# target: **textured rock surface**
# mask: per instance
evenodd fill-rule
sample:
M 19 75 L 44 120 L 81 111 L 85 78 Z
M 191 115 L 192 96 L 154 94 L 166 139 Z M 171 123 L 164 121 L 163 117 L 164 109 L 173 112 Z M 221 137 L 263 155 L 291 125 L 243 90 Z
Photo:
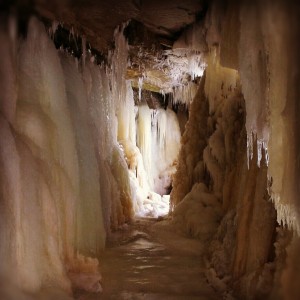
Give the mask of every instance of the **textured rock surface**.
M 188 25 L 194 22 L 197 16 L 203 12 L 204 8 L 202 1 L 194 0 L 180 1 L 182 0 L 170 0 L 164 1 L 154 0 L 122 0 L 124 1 L 114 0 L 109 1 L 103 0 L 89 0 L 85 1 L 81 0 L 46 1 L 42 0 L 35 0 L 36 8 L 39 14 L 51 20 L 56 20 L 61 21 L 69 28 L 73 27 L 81 34 L 85 35 L 92 45 L 99 50 L 105 50 L 112 41 L 113 33 L 116 27 L 122 23 L 134 18 L 147 26 L 153 33 L 172 39 L 175 37 L 178 32 Z

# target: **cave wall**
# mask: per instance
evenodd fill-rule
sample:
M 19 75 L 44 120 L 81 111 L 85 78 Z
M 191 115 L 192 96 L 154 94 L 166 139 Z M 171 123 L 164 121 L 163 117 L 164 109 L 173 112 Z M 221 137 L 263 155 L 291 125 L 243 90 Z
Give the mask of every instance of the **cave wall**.
M 51 286 L 71 294 L 71 287 L 83 288 L 89 291 L 101 291 L 98 258 L 105 245 L 106 235 L 132 219 L 133 213 L 128 167 L 122 150 L 117 140 L 118 122 L 115 114 L 117 104 L 125 99 L 128 91 L 125 78 L 127 62 L 126 41 L 119 31 L 121 37 L 118 41 L 118 52 L 112 53 L 111 71 L 104 66 L 98 66 L 84 56 L 80 62 L 68 53 L 56 49 L 43 24 L 35 18 L 30 19 L 26 38 L 21 38 L 17 32 L 16 18 L 9 17 L 1 20 L 0 70 L 1 80 L 1 219 L 0 247 L 1 261 L 1 281 L 29 293 L 38 293 L 41 289 Z M 5 294 L 6 284 L 1 287 L 1 297 L 10 297 Z M 112 91 L 110 87 L 111 82 L 118 84 Z
M 153 191 L 163 194 L 169 189 L 171 176 L 175 171 L 175 162 L 179 150 L 180 130 L 176 113 L 169 108 L 158 108 L 154 111 L 140 101 L 135 105 L 134 95 L 130 80 L 126 80 L 129 47 L 123 33 L 124 25 L 115 29 L 115 48 L 101 65 L 95 64 L 95 57 L 85 49 L 85 40 L 81 39 L 83 52 L 80 60 L 66 50 L 54 48 L 55 31 L 52 27 L 49 33 L 41 22 L 33 16 L 29 21 L 26 36 L 20 36 L 17 27 L 17 19 L 7 15 L 0 23 L 0 52 L 2 56 L 0 64 L 1 99 L 0 103 L 1 123 L 0 129 L 1 205 L 0 254 L 2 258 L 0 276 L 5 285 L 0 287 L 0 297 L 15 297 L 10 295 L 13 290 L 35 294 L 51 286 L 68 294 L 78 288 L 93 292 L 101 291 L 99 267 L 99 257 L 111 232 L 119 229 L 132 221 L 136 214 L 158 217 L 162 208 L 168 213 L 168 199 Z M 70 39 L 77 39 L 70 34 Z
M 185 47 L 201 60 L 188 64 L 192 69 L 204 59 L 207 67 L 191 104 L 188 99 L 197 84 L 185 85 L 181 92 L 175 93 L 174 102 L 181 101 L 189 105 L 189 118 L 182 138 L 177 170 L 171 195 L 173 222 L 181 230 L 207 244 L 207 276 L 212 285 L 227 294 L 229 289 L 234 296 L 244 299 L 271 298 L 297 299 L 299 288 L 295 283 L 299 278 L 299 183 L 299 125 L 298 121 L 299 75 L 299 4 L 282 0 L 281 1 L 213 1 L 205 18 L 187 29 L 174 44 L 174 49 L 190 58 L 180 47 Z M 135 110 L 131 87 L 125 81 L 127 65 L 128 47 L 120 29 L 115 32 L 115 51 L 109 53 L 110 65 L 95 66 L 86 50 L 80 62 L 68 54 L 57 51 L 42 25 L 35 20 L 31 21 L 26 38 L 19 38 L 14 18 L 4 18 L 0 30 L 0 53 L 2 58 L 0 63 L 1 115 L 0 138 L 1 164 L 1 207 L 0 232 L 1 278 L 33 293 L 49 283 L 70 292 L 72 282 L 78 282 L 78 274 L 83 271 L 93 274 L 93 279 L 87 289 L 98 290 L 97 256 L 104 246 L 106 235 L 132 219 L 133 214 L 143 208 L 144 198 L 151 203 L 156 194 L 147 195 L 139 188 L 149 185 L 140 149 L 136 145 Z M 161 136 L 164 144 L 168 127 L 164 126 Z M 147 111 L 148 121 L 152 123 L 151 112 Z
M 298 213 L 299 206 L 296 192 L 299 186 L 297 145 L 298 145 L 297 112 L 299 87 L 295 83 L 299 75 L 299 55 L 295 55 L 300 43 L 294 38 L 299 32 L 297 21 L 299 6 L 296 2 L 270 1 L 256 2 L 238 1 L 219 2 L 214 0 L 206 17 L 206 40 L 209 50 L 206 54 L 207 69 L 198 93 L 191 105 L 190 117 L 183 137 L 177 173 L 174 179 L 174 186 L 171 196 L 171 201 L 174 205 L 173 222 L 190 235 L 201 239 L 209 245 L 207 257 L 208 279 L 218 289 L 225 293 L 230 286 L 233 295 L 240 299 L 296 299 L 298 294 L 296 269 L 299 265 L 295 256 L 298 240 L 297 234 L 299 218 Z M 203 230 L 205 224 L 209 224 L 208 231 Z M 202 109 L 208 105 L 204 114 Z M 182 181 L 184 174 L 189 174 Z M 201 123 L 203 131 L 198 128 Z

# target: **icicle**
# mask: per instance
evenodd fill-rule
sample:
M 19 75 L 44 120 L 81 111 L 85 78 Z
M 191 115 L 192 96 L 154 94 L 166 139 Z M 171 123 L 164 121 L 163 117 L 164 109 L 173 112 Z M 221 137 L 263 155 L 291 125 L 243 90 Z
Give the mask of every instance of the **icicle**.
M 126 97 L 126 80 L 125 82 L 127 66 L 128 58 L 128 45 L 124 36 L 123 31 L 125 27 L 125 23 L 121 28 L 116 28 L 114 35 L 115 40 L 116 48 L 114 52 L 109 54 L 109 58 L 111 61 L 111 66 L 112 72 L 111 77 L 111 81 L 113 96 L 113 100 L 117 108 L 119 104 L 125 101 Z
M 247 162 L 248 170 L 250 166 L 250 162 L 253 158 L 253 136 L 252 134 L 249 136 L 247 136 Z
M 138 82 L 138 96 L 140 102 L 141 100 L 141 96 L 143 85 L 143 80 L 144 80 L 143 76 L 141 77 L 139 77 Z
M 257 142 L 257 166 L 260 167 L 261 159 L 262 159 L 263 143 L 264 145 L 263 141 L 258 139 Z
M 70 43 L 72 39 L 75 39 L 74 28 L 72 25 L 70 32 L 69 33 L 69 41 Z
M 268 148 L 266 144 L 267 143 L 264 143 L 265 157 L 267 166 L 269 166 L 269 157 Z
M 181 103 L 185 104 L 187 107 L 192 102 L 196 94 L 198 89 L 198 85 L 192 82 L 187 83 L 189 84 L 184 85 L 180 85 L 173 88 L 172 95 L 172 103 L 176 104 Z
M 85 68 L 86 58 L 86 37 L 84 36 L 82 36 L 82 65 L 83 69 Z
M 193 80 L 198 77 L 200 77 L 202 76 L 207 65 L 203 60 L 201 54 L 196 52 L 191 52 L 187 54 L 188 62 L 188 72 L 191 76 L 192 80 Z
M 56 20 L 52 21 L 52 22 L 50 35 L 53 39 L 58 28 L 58 26 L 61 24 Z
M 145 105 L 143 105 L 139 107 L 138 118 L 138 124 L 137 143 L 142 155 L 146 172 L 149 174 L 149 182 L 150 188 L 153 188 L 153 183 L 151 179 L 152 178 L 154 177 L 151 176 L 152 172 L 152 164 L 151 160 L 152 156 L 151 129 L 151 115 L 152 113 L 150 109 Z

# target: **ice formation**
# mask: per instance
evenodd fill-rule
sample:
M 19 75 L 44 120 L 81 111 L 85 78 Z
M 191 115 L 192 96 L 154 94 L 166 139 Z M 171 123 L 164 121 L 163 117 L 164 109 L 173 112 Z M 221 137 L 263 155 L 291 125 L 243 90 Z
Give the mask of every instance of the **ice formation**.
M 255 294 L 264 297 L 273 279 L 279 283 L 288 240 L 275 222 L 276 214 L 278 222 L 299 233 L 299 178 L 298 93 L 297 47 L 290 47 L 298 37 L 299 30 L 289 28 L 289 18 L 295 18 L 294 12 L 286 8 L 281 0 L 250 4 L 244 2 L 238 5 L 230 1 L 227 10 L 214 1 L 204 21 L 186 29 L 173 47 L 155 67 L 171 79 L 161 91 L 172 93 L 171 104 L 183 104 L 189 111 L 189 119 L 181 139 L 177 116 L 171 108 L 150 109 L 142 97 L 143 81 L 158 83 L 146 71 L 138 80 L 138 105 L 135 104 L 131 83 L 125 80 L 128 63 L 128 45 L 122 33 L 124 26 L 115 30 L 115 50 L 109 53 L 108 64 L 94 65 L 94 59 L 86 48 L 86 38 L 82 38 L 82 58 L 78 60 L 68 53 L 56 50 L 44 27 L 34 18 L 30 21 L 26 38 L 17 41 L 17 25 L 13 18 L 9 19 L 8 31 L 0 27 L 0 87 L 1 95 L 0 137 L 1 199 L 0 220 L 0 278 L 27 292 L 33 293 L 48 286 L 58 287 L 70 293 L 72 286 L 92 291 L 101 291 L 98 256 L 105 245 L 106 236 L 137 215 L 156 217 L 167 214 L 171 200 L 174 224 L 186 233 L 210 244 L 208 251 L 208 277 L 224 290 L 232 278 L 242 299 L 255 285 Z M 292 263 L 297 261 L 298 240 L 294 235 L 288 255 L 287 279 L 296 273 Z M 59 23 L 53 22 L 50 32 L 52 38 Z M 289 283 L 285 283 L 285 294 L 289 294 Z M 274 202 L 276 213 L 269 199 L 269 195 Z M 167 195 L 172 187 L 171 197 Z
M 288 46 L 294 31 L 288 28 L 288 19 L 291 12 L 279 0 L 276 5 L 268 4 L 250 7 L 242 6 L 240 11 L 241 25 L 241 37 L 239 51 L 240 71 L 247 112 L 246 126 L 248 134 L 249 147 L 253 148 L 253 134 L 258 141 L 258 164 L 261 158 L 263 149 L 269 164 L 268 175 L 272 182 L 270 192 L 277 211 L 278 222 L 286 225 L 299 233 L 299 212 L 297 201 L 299 185 L 296 179 L 298 177 L 296 163 L 296 152 L 297 137 L 292 135 L 295 129 L 293 111 L 297 111 L 296 100 L 291 91 L 295 88 L 288 79 L 293 69 L 289 61 Z M 256 19 L 258 8 L 260 12 L 260 19 Z M 251 42 L 251 51 L 246 51 L 250 46 Z
M 173 110 L 167 107 L 167 110 L 162 109 L 158 109 L 157 112 L 152 121 L 152 139 L 153 143 L 152 148 L 152 162 L 154 166 L 153 173 L 154 191 L 162 195 L 168 194 L 168 190 L 171 186 L 172 182 L 172 176 L 175 172 L 175 169 L 180 146 L 180 141 L 181 135 L 177 117 Z
M 236 88 L 238 80 L 238 73 L 236 70 L 220 66 L 220 59 L 217 47 L 213 47 L 210 51 L 210 53 L 207 58 L 206 78 L 205 87 L 205 93 L 209 101 L 209 107 L 210 113 L 215 112 L 217 104 L 219 104 L 215 102 L 222 100 L 223 98 L 225 102 L 228 95 L 228 91 L 234 90 Z
M 197 163 L 203 162 L 202 153 L 206 145 L 205 141 L 207 134 L 208 103 L 206 101 L 204 91 L 204 80 L 202 79 L 199 89 L 190 106 L 190 114 L 189 119 L 186 125 L 184 133 L 181 140 L 181 147 L 178 160 L 177 171 L 174 177 L 173 188 L 171 194 L 171 208 L 173 209 L 187 194 L 192 188 L 194 182 L 193 175 L 194 169 Z M 203 173 L 203 166 L 199 168 L 199 173 Z
M 224 217 L 220 224 L 216 222 L 211 232 L 218 229 L 211 242 L 209 273 L 210 279 L 223 288 L 229 283 L 233 287 L 239 298 L 263 298 L 270 293 L 277 295 L 281 283 L 287 297 L 297 298 L 288 287 L 295 291 L 300 290 L 286 282 L 282 271 L 284 267 L 284 254 L 276 253 L 276 258 L 269 257 L 274 241 L 276 248 L 287 247 L 289 233 L 286 229 L 284 245 L 280 245 L 283 239 L 281 235 L 270 237 L 277 226 L 282 225 L 297 233 L 293 239 L 293 243 L 297 244 L 299 232 L 299 167 L 297 163 L 299 150 L 298 123 L 296 116 L 299 110 L 296 84 L 299 72 L 295 63 L 299 61 L 295 39 L 300 30 L 296 25 L 296 7 L 279 0 L 275 2 L 250 3 L 229 1 L 227 9 L 215 1 L 209 10 L 204 25 L 207 29 L 206 40 L 209 50 L 206 54 L 205 91 L 206 101 L 200 86 L 200 90 L 190 105 L 190 117 L 183 136 L 177 171 L 174 178 L 174 188 L 171 194 L 171 201 L 174 214 L 174 221 L 189 234 L 205 239 L 205 235 L 201 235 L 201 217 L 206 208 L 203 204 L 201 193 L 194 193 L 199 182 L 205 184 L 209 192 L 218 198 L 222 205 Z M 294 270 L 290 261 L 298 262 L 291 251 L 288 258 L 290 264 L 285 272 L 291 281 Z M 201 204 L 197 220 L 191 215 Z M 274 292 L 274 281 L 277 288 Z M 234 247 L 234 253 L 230 253 Z
M 76 226 L 77 230 L 76 241 L 77 250 L 82 254 L 89 255 L 99 253 L 99 250 L 103 248 L 105 238 L 102 218 L 98 218 L 102 215 L 102 208 L 100 198 L 99 171 L 97 165 L 97 161 L 93 139 L 89 125 L 90 120 L 88 112 L 88 102 L 87 95 L 82 76 L 77 70 L 74 60 L 71 56 L 62 53 L 60 56 L 64 74 L 66 91 L 70 113 L 75 135 L 75 140 L 78 158 L 79 178 L 79 199 L 76 208 Z
M 172 222 L 178 223 L 180 228 L 189 233 L 191 236 L 196 237 L 204 241 L 210 239 L 212 234 L 215 232 L 220 220 L 222 216 L 222 208 L 220 203 L 217 197 L 209 192 L 205 184 L 201 183 L 197 183 L 193 185 L 192 189 L 183 199 L 177 206 L 174 212 L 174 221 Z
M 173 48 L 175 49 L 165 51 L 166 58 L 159 61 L 153 68 L 161 70 L 166 74 L 167 78 L 171 78 L 171 82 L 168 83 L 168 86 L 163 89 L 166 93 L 172 91 L 172 87 L 179 87 L 187 84 L 191 81 L 202 76 L 204 71 L 207 66 L 203 54 L 196 50 L 191 49 L 179 48 Z M 188 100 L 182 99 L 183 102 Z
M 144 189 L 144 195 L 146 195 L 146 205 L 142 210 L 137 212 L 140 216 L 144 211 L 148 211 L 147 214 L 151 213 L 149 205 L 153 204 L 153 212 L 154 216 L 163 215 L 168 211 L 168 197 L 160 197 L 169 193 L 172 181 L 172 176 L 175 172 L 175 167 L 180 145 L 180 130 L 176 114 L 170 109 L 165 110 L 161 108 L 154 111 L 150 109 L 145 104 L 138 107 L 137 130 L 137 143 L 138 149 L 136 150 L 142 159 L 137 161 L 137 180 L 143 184 L 135 189 L 139 190 L 142 186 Z M 141 190 L 137 194 L 141 195 Z M 162 210 L 160 213 L 160 206 Z
M 266 162 L 263 155 L 261 159 L 261 169 L 257 165 L 258 154 L 255 147 L 248 171 L 247 165 L 245 121 L 244 117 L 245 111 L 244 101 L 237 71 L 229 68 L 222 67 L 219 63 L 219 54 L 212 48 L 208 58 L 208 67 L 205 75 L 201 80 L 198 92 L 190 105 L 190 115 L 182 141 L 182 147 L 179 155 L 177 172 L 174 178 L 174 187 L 171 194 L 171 201 L 173 212 L 173 222 L 178 229 L 188 235 L 198 238 L 205 244 L 209 244 L 207 268 L 207 277 L 211 284 L 222 293 L 226 293 L 228 286 L 233 278 L 241 285 L 235 290 L 239 290 L 241 299 L 246 296 L 250 284 L 257 284 L 253 279 L 254 274 L 260 274 L 256 293 L 262 293 L 269 288 L 271 275 L 270 270 L 273 266 L 268 263 L 268 250 L 272 242 L 271 232 L 275 229 L 275 211 L 266 196 L 267 188 L 267 173 Z M 264 229 L 258 234 L 254 234 L 264 223 Z M 262 266 L 262 272 L 256 271 Z
M 170 109 L 151 110 L 142 104 L 136 108 L 130 81 L 124 80 L 128 63 L 128 46 L 120 27 L 115 32 L 115 50 L 110 53 L 108 65 L 95 65 L 90 53 L 86 49 L 86 39 L 82 38 L 82 57 L 80 62 L 67 52 L 56 50 L 43 25 L 33 17 L 29 22 L 27 38 L 17 44 L 14 19 L 10 20 L 10 32 L 0 29 L 0 52 L 3 58 L 0 65 L 1 83 L 1 124 L 0 128 L 1 142 L 1 188 L 3 196 L 3 206 L 1 213 L 1 247 L 1 277 L 28 292 L 36 292 L 49 285 L 59 287 L 69 293 L 71 285 L 91 291 L 101 291 L 98 257 L 105 245 L 106 235 L 132 219 L 135 214 L 157 216 L 168 213 L 169 207 L 169 197 L 165 195 L 170 185 L 179 148 L 180 131 L 176 114 Z M 54 37 L 58 24 L 54 22 L 49 34 Z
M 253 157 L 254 152 L 257 151 L 257 163 L 260 167 L 262 159 L 269 165 L 268 174 L 271 183 L 270 192 L 278 213 L 278 221 L 299 232 L 299 210 L 297 204 L 298 183 L 293 178 L 297 178 L 297 170 L 295 166 L 297 142 L 292 133 L 294 129 L 292 112 L 297 110 L 294 97 L 288 88 L 294 89 L 291 83 L 293 79 L 288 76 L 294 68 L 288 53 L 297 60 L 295 52 L 289 51 L 288 45 L 295 35 L 296 29 L 290 30 L 289 25 L 289 15 L 295 15 L 283 1 L 277 1 L 275 6 L 269 2 L 261 4 L 246 5 L 248 3 L 237 4 L 230 1 L 228 8 L 224 10 L 218 3 L 213 3 L 208 12 L 203 26 L 207 29 L 205 38 L 209 51 L 209 55 L 204 55 L 207 66 L 205 91 L 209 101 L 210 113 L 214 112 L 218 104 L 214 102 L 222 96 L 226 102 L 226 90 L 236 88 L 237 84 L 241 83 L 246 109 L 246 121 L 248 166 Z M 198 30 L 198 36 L 199 42 L 204 40 L 202 32 Z M 182 47 L 183 39 L 178 41 L 176 47 Z M 193 38 L 189 37 L 189 47 L 192 47 Z M 185 33 L 190 37 L 192 31 Z M 290 145 L 287 149 L 282 145 Z M 288 113 L 290 117 L 283 117 Z
M 188 106 L 190 105 L 196 94 L 198 89 L 198 84 L 192 82 L 188 82 L 188 83 L 180 85 L 174 87 L 171 96 L 172 94 L 172 102 L 175 104 L 182 103 Z

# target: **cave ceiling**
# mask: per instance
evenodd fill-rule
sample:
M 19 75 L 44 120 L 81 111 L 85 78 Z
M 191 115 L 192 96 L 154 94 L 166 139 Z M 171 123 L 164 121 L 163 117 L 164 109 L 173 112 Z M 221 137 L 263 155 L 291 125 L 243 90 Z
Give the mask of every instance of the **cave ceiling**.
M 138 21 L 143 24 L 152 32 L 157 35 L 167 39 L 174 40 L 179 32 L 190 24 L 194 22 L 196 19 L 204 10 L 205 5 L 203 0 L 140 0 L 69 0 L 55 1 L 35 0 L 35 9 L 41 15 L 49 19 L 61 21 L 69 27 L 73 26 L 82 34 L 84 34 L 93 46 L 99 50 L 105 50 L 111 43 L 115 28 L 123 22 L 133 19 Z
M 173 56 L 172 49 L 175 41 L 194 23 L 202 19 L 206 9 L 206 0 L 200 0 L 108 0 L 57 0 L 53 1 L 45 0 L 21 0 L 16 2 L 21 6 L 31 6 L 34 13 L 49 22 L 58 21 L 68 30 L 85 37 L 90 46 L 101 53 L 107 53 L 113 46 L 114 31 L 120 25 L 128 22 L 129 31 L 124 30 L 130 46 L 129 51 L 131 63 L 127 75 L 128 79 L 132 79 L 133 87 L 138 87 L 138 79 L 142 76 L 144 77 L 143 88 L 156 92 L 166 91 L 176 84 L 171 75 L 174 71 L 169 68 L 170 60 L 179 69 L 184 69 L 184 58 L 178 60 L 178 55 Z M 168 58 L 168 63 L 163 62 Z M 187 78 L 190 76 L 182 76 Z

